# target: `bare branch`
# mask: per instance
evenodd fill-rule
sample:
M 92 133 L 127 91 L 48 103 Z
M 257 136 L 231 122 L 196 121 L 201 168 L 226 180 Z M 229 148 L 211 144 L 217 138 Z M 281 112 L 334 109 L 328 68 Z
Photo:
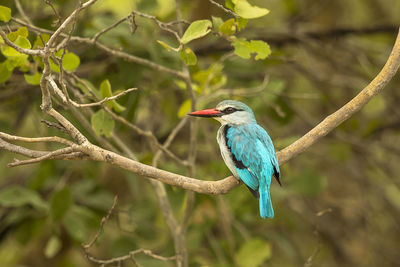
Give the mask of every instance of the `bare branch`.
M 164 261 L 169 261 L 174 260 L 178 257 L 176 256 L 166 257 L 155 254 L 150 250 L 142 249 L 141 247 L 141 249 L 130 251 L 128 255 L 113 258 L 109 259 L 99 259 L 92 257 L 94 256 L 87 255 L 88 259 L 93 262 L 105 266 L 110 264 L 123 262 L 123 261 L 131 259 L 137 254 L 142 253 L 155 259 L 161 260 Z
M 9 40 L 5 32 L 0 28 L 0 35 L 6 44 L 21 53 L 29 55 L 33 55 L 40 56 L 44 55 L 44 51 L 43 50 L 27 49 L 20 47 Z
M 28 16 L 26 14 L 23 9 L 21 4 L 19 0 L 15 0 L 16 7 L 18 11 L 22 17 L 27 23 L 32 24 L 32 22 Z
M 100 235 L 104 230 L 104 226 L 111 216 L 117 204 L 118 196 L 114 196 L 114 201 L 112 206 L 109 210 L 106 216 L 103 217 L 100 223 L 100 227 L 93 238 L 89 243 L 81 245 L 84 249 L 85 255 L 89 260 L 95 263 L 100 264 L 103 266 L 114 263 L 120 263 L 126 260 L 133 259 L 134 255 L 139 253 L 143 253 L 153 258 L 164 261 L 174 260 L 177 256 L 167 257 L 161 256 L 153 253 L 152 251 L 144 249 L 140 249 L 131 251 L 125 256 L 117 257 L 109 259 L 98 259 L 90 255 L 88 251 L 97 241 Z
M 68 98 L 69 99 L 67 99 L 65 94 L 60 90 L 58 86 L 55 82 L 53 78 L 50 76 L 48 76 L 47 79 L 49 82 L 54 91 L 62 100 L 64 104 L 70 103 L 74 106 L 78 108 L 83 108 L 88 107 L 99 106 L 106 102 L 113 100 L 114 100 L 127 94 L 133 91 L 137 90 L 137 88 L 130 88 L 123 91 L 115 95 L 110 97 L 106 97 L 103 99 L 99 101 L 91 103 L 80 104 Z
M 57 136 L 49 137 L 41 137 L 35 138 L 23 137 L 11 135 L 1 132 L 0 133 L 0 138 L 12 141 L 19 141 L 35 143 L 38 142 L 55 142 L 63 144 L 70 146 L 72 146 L 74 143 L 68 140 Z
M 278 154 L 279 163 L 282 164 L 304 151 L 322 137 L 326 135 L 347 119 L 357 112 L 373 98 L 377 94 L 380 92 L 396 73 L 400 65 L 400 31 L 399 33 L 391 53 L 386 63 L 380 72 L 361 92 L 345 105 L 335 112 L 327 117 L 310 131 L 292 144 L 281 151 Z
M 86 142 L 88 142 L 87 138 L 81 133 L 80 133 L 78 129 L 63 116 L 54 109 L 52 107 L 47 113 L 57 120 L 65 129 L 70 136 L 74 139 L 75 139 L 78 144 L 80 145 Z
M 58 37 L 62 32 L 69 24 L 81 10 L 95 3 L 98 0 L 90 0 L 81 5 L 70 14 L 65 20 L 57 29 L 51 36 L 49 40 L 46 45 L 46 48 L 51 48 L 53 44 Z
M 132 14 L 129 15 L 119 20 L 110 26 L 106 28 L 105 28 L 97 33 L 96 33 L 92 39 L 94 43 L 96 43 L 98 38 L 103 34 L 109 31 L 114 28 L 115 28 L 120 24 L 125 21 L 131 19 L 132 15 Z
M 39 162 L 44 160 L 56 158 L 54 157 L 59 156 L 64 154 L 68 154 L 72 152 L 77 152 L 75 147 L 73 146 L 71 147 L 69 147 L 56 150 L 52 152 L 50 152 L 40 157 L 34 158 L 35 159 L 23 160 L 16 160 L 12 163 L 10 163 L 6 166 L 10 167 L 14 167 L 17 166 L 30 164 Z
M 44 0 L 45 3 L 50 6 L 50 7 L 53 11 L 55 16 L 56 16 L 57 20 L 51 24 L 53 25 L 51 26 L 55 26 L 61 24 L 61 21 L 62 19 L 58 12 L 54 6 L 50 1 L 51 0 Z
M 336 112 L 329 116 L 325 120 L 304 136 L 288 147 L 277 153 L 279 163 L 282 164 L 302 152 L 314 143 L 356 112 L 363 106 L 386 85 L 397 70 L 400 64 L 400 33 L 390 56 L 382 70 L 377 76 L 363 91 L 347 104 Z M 204 181 L 172 173 L 162 170 L 134 161 L 92 145 L 84 147 L 83 152 L 89 155 L 93 160 L 107 162 L 141 175 L 156 179 L 162 182 L 200 193 L 211 194 L 221 194 L 226 193 L 241 183 L 232 176 L 216 181 Z
M 43 151 L 33 150 L 29 149 L 9 143 L 0 138 L 0 149 L 12 152 L 18 154 L 26 156 L 32 158 L 36 158 L 44 156 L 52 152 L 47 151 Z M 74 152 L 72 153 L 55 156 L 54 159 L 71 160 L 81 160 L 89 158 L 84 154 L 80 152 Z
M 224 7 L 223 5 L 216 2 L 212 0 L 209 0 L 209 2 L 215 5 L 227 13 L 235 17 L 235 18 L 239 18 L 239 16 L 235 13 L 229 9 Z
M 99 229 L 96 233 L 92 240 L 89 243 L 85 244 L 82 245 L 85 251 L 85 252 L 92 247 L 99 237 L 101 233 L 103 230 L 105 223 L 108 221 L 116 206 L 118 201 L 118 197 L 117 194 L 114 198 L 113 204 L 109 210 L 106 216 L 103 217 L 100 223 L 100 225 Z
M 156 145 L 158 149 L 162 150 L 167 155 L 178 163 L 184 166 L 185 166 L 189 165 L 187 161 L 183 160 L 178 157 L 168 149 L 159 143 L 157 139 L 151 131 L 145 131 L 141 129 L 135 125 L 131 123 L 124 118 L 122 117 L 117 115 L 108 108 L 104 106 L 104 110 L 108 113 L 116 120 L 122 123 L 132 129 L 138 134 L 147 138 L 155 145 Z
M 43 123 L 49 128 L 54 128 L 61 131 L 62 132 L 66 133 L 67 135 L 68 133 L 68 132 L 61 124 L 52 122 L 45 120 L 44 120 L 39 121 Z
M 115 95 L 110 97 L 106 97 L 103 99 L 97 102 L 84 104 L 79 104 L 75 102 L 72 102 L 74 106 L 81 108 L 84 107 L 90 107 L 102 105 L 104 103 L 108 101 L 114 100 L 127 94 L 133 91 L 137 90 L 137 88 L 129 88 Z
M 71 36 L 71 41 L 82 43 L 89 45 L 94 45 L 98 48 L 111 55 L 117 57 L 127 61 L 136 63 L 153 69 L 170 74 L 180 78 L 186 78 L 185 74 L 180 71 L 174 70 L 155 63 L 149 60 L 145 59 L 129 54 L 125 52 L 110 48 L 98 41 L 94 42 L 92 38 L 86 38 L 75 36 Z M 12 20 L 19 24 L 27 27 L 35 31 L 49 34 L 53 34 L 54 32 L 49 30 L 37 27 L 33 25 L 28 24 L 16 18 L 12 18 Z M 64 33 L 60 33 L 60 36 L 67 37 L 68 35 Z

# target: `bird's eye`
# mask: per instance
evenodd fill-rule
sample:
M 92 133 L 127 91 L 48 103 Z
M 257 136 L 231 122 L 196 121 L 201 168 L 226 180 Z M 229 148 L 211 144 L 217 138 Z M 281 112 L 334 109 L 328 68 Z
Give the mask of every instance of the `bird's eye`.
M 228 114 L 232 113 L 236 111 L 236 109 L 232 107 L 228 107 L 226 108 L 225 108 L 223 112 L 226 114 Z

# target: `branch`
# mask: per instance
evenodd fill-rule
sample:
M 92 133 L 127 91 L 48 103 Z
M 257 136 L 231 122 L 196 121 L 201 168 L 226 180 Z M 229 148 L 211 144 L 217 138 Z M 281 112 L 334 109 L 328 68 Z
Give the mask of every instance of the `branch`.
M 100 235 L 104 228 L 105 223 L 109 220 L 116 206 L 118 198 L 116 195 L 112 206 L 109 210 L 106 216 L 102 218 L 99 229 L 96 233 L 92 240 L 88 243 L 82 245 L 86 257 L 91 261 L 95 263 L 100 264 L 103 266 L 114 263 L 120 263 L 124 261 L 129 259 L 133 259 L 134 255 L 139 254 L 137 253 L 142 253 L 156 259 L 164 261 L 168 261 L 176 259 L 176 256 L 168 257 L 161 256 L 153 253 L 152 251 L 144 249 L 140 249 L 132 251 L 130 251 L 127 255 L 113 258 L 109 259 L 98 259 L 90 255 L 88 251 L 95 243 L 98 239 Z
M 24 165 L 35 163 L 45 160 L 49 159 L 53 159 L 57 156 L 65 155 L 69 154 L 73 152 L 76 152 L 75 147 L 66 147 L 68 148 L 64 148 L 53 151 L 46 154 L 40 157 L 34 158 L 35 159 L 24 160 L 20 160 L 14 159 L 16 160 L 12 163 L 10 163 L 6 166 L 11 167 L 12 167 Z
M 29 149 L 9 143 L 0 138 L 0 149 L 12 152 L 18 154 L 26 156 L 32 158 L 36 158 L 44 156 L 52 152 L 48 151 L 43 151 L 33 150 Z M 80 152 L 74 152 L 72 153 L 55 156 L 54 159 L 71 160 L 79 160 L 88 159 L 87 155 L 84 154 Z
M 113 204 L 109 210 L 106 216 L 103 217 L 100 223 L 100 225 L 99 229 L 93 238 L 89 243 L 85 244 L 82 245 L 86 253 L 87 251 L 87 250 L 91 248 L 98 239 L 100 235 L 103 230 L 105 223 L 108 221 L 116 206 L 118 201 L 118 197 L 117 194 L 114 198 Z
M 44 55 L 44 51 L 43 50 L 27 49 L 20 47 L 9 40 L 5 32 L 0 28 L 0 35 L 6 44 L 21 53 L 29 55 L 33 55 L 40 56 Z
M 76 150 L 88 155 L 93 160 L 106 162 L 140 175 L 156 179 L 159 181 L 186 189 L 206 194 L 221 194 L 226 193 L 241 183 L 232 176 L 216 181 L 208 181 L 200 180 L 158 169 L 127 158 L 93 145 L 68 121 L 52 108 L 48 113 L 57 119 L 70 133 L 79 145 Z M 277 157 L 280 164 L 283 164 L 300 153 L 304 151 L 319 139 L 327 134 L 344 121 L 349 118 L 362 108 L 371 98 L 381 91 L 394 75 L 399 67 L 400 63 L 400 35 L 399 33 L 392 51 L 385 65 L 381 71 L 368 86 L 363 89 L 360 93 L 349 102 L 337 111 L 329 116 L 304 136 L 289 146 L 277 153 Z M 12 148 L 6 147 L 0 143 L 0 148 L 13 152 Z
M 322 137 L 326 135 L 344 121 L 348 119 L 358 111 L 374 96 L 381 91 L 394 75 L 399 67 L 400 63 L 400 35 L 399 33 L 392 51 L 385 65 L 381 71 L 368 86 L 363 89 L 360 93 L 349 102 L 337 111 L 329 116 L 304 136 L 289 146 L 277 153 L 278 160 L 281 165 L 305 150 Z M 216 181 L 208 181 L 200 180 L 176 174 L 155 168 L 132 160 L 90 144 L 81 151 L 89 155 L 93 160 L 106 162 L 128 170 L 140 175 L 156 179 L 159 181 L 186 189 L 206 194 L 223 194 L 228 192 L 235 187 L 240 184 L 238 180 L 232 176 Z
M 69 24 L 70 22 L 74 20 L 75 16 L 77 16 L 81 10 L 95 3 L 98 0 L 90 0 L 81 5 L 70 14 L 67 18 L 61 25 L 61 26 L 57 28 L 57 29 L 51 36 L 49 40 L 46 44 L 46 47 L 51 48 L 53 44 L 57 38 L 61 33 Z M 68 37 L 68 36 L 69 35 L 65 36 Z
M 364 106 L 377 94 L 382 91 L 386 85 L 396 73 L 400 65 L 400 31 L 399 33 L 391 53 L 386 63 L 378 75 L 355 97 L 341 108 L 326 118 L 309 132 L 289 146 L 278 153 L 279 163 L 282 164 L 304 151 L 322 137 L 326 135 L 357 112 Z
M 128 255 L 113 258 L 109 259 L 98 259 L 88 255 L 87 256 L 89 260 L 95 263 L 100 264 L 103 266 L 110 264 L 116 263 L 120 263 L 126 260 L 133 259 L 134 255 L 141 253 L 142 253 L 155 259 L 161 260 L 164 261 L 168 261 L 175 260 L 177 256 L 166 257 L 155 254 L 150 250 L 142 249 L 141 247 L 141 249 L 130 251 Z
M 129 15 L 119 20 L 110 26 L 105 28 L 97 33 L 96 33 L 92 39 L 94 43 L 96 43 L 99 37 L 112 29 L 117 27 L 120 24 L 125 21 L 130 19 L 132 16 L 132 14 Z
M 209 0 L 209 2 L 215 5 L 227 13 L 230 14 L 236 18 L 239 18 L 239 16 L 235 13 L 229 9 L 224 7 L 224 6 L 212 0 Z
M 55 142 L 63 144 L 70 146 L 72 146 L 74 143 L 68 140 L 57 136 L 49 137 L 41 137 L 35 138 L 23 137 L 11 135 L 1 132 L 0 133 L 0 138 L 12 141 L 19 141 L 35 143 L 38 142 Z
M 105 45 L 98 41 L 92 40 L 94 39 L 75 36 L 71 36 L 70 41 L 72 41 L 89 45 L 93 45 L 102 50 L 110 55 L 120 58 L 127 61 L 132 62 L 163 72 L 173 75 L 180 78 L 184 78 L 187 76 L 183 72 L 168 68 L 158 64 L 146 59 L 135 56 L 119 50 L 113 49 Z M 28 24 L 16 18 L 12 18 L 12 20 L 21 25 L 25 26 L 35 31 L 43 33 L 52 34 L 55 32 L 49 30 L 37 27 L 33 25 Z M 60 33 L 60 36 L 68 37 L 68 34 Z
M 398 27 L 397 25 L 380 25 L 382 26 L 370 27 L 362 27 L 358 28 L 346 27 L 341 27 L 317 31 L 291 32 L 289 29 L 287 33 L 260 32 L 253 35 L 251 39 L 255 39 L 264 41 L 271 45 L 278 46 L 292 45 L 304 42 L 306 40 L 327 40 L 341 38 L 351 35 L 360 35 L 383 34 L 396 34 Z M 210 43 L 196 46 L 193 50 L 197 55 L 206 55 L 213 53 L 232 51 L 232 46 L 228 43 L 219 41 L 219 42 Z

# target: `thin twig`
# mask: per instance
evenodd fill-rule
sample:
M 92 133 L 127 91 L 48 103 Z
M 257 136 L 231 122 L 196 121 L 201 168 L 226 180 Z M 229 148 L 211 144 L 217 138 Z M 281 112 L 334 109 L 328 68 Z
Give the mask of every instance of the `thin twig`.
M 185 78 L 186 76 L 182 72 L 174 70 L 164 66 L 160 65 L 149 60 L 138 57 L 119 50 L 113 49 L 103 44 L 99 41 L 95 42 L 90 38 L 85 38 L 76 36 L 72 36 L 70 41 L 73 41 L 90 45 L 94 45 L 98 48 L 111 55 L 122 59 L 127 61 L 136 63 L 153 69 L 173 75 L 180 78 Z M 28 24 L 16 18 L 12 18 L 12 20 L 19 24 L 27 27 L 35 31 L 49 34 L 53 34 L 54 32 L 49 30 L 37 27 L 33 25 Z M 68 35 L 64 33 L 60 33 L 60 36 L 67 37 Z
M 20 47 L 9 40 L 5 32 L 0 28 L 0 35 L 6 44 L 13 48 L 19 52 L 23 54 L 40 56 L 44 55 L 44 51 L 43 50 L 35 49 L 27 49 Z
M 27 23 L 32 24 L 33 24 L 29 17 L 26 14 L 23 9 L 21 4 L 19 0 L 15 0 L 16 7 L 18 11 L 22 17 Z
M 50 128 L 54 128 L 68 134 L 68 132 L 61 124 L 52 122 L 45 120 L 41 120 L 40 122 L 45 124 L 46 126 Z
M 115 28 L 120 24 L 125 21 L 131 19 L 131 18 L 133 15 L 131 14 L 121 19 L 114 23 L 110 26 L 106 28 L 105 28 L 94 35 L 94 37 L 92 37 L 93 42 L 96 43 L 99 37 L 105 33 Z
M 161 29 L 169 32 L 173 34 L 177 40 L 179 43 L 180 41 L 180 37 L 178 33 L 178 32 L 169 28 L 170 24 L 166 23 L 163 22 L 159 20 L 154 16 L 150 15 L 137 11 L 132 11 L 133 14 L 149 19 L 150 19 L 157 23 L 157 24 Z
M 56 155 L 57 156 L 65 154 L 68 154 L 72 152 L 77 152 L 75 146 L 71 146 L 71 147 L 64 148 L 53 151 L 44 155 L 43 156 L 27 160 L 16 160 L 13 162 L 8 164 L 7 166 L 9 167 L 13 167 L 17 166 L 30 164 L 39 162 L 45 160 L 49 159 L 53 159 Z
M 90 103 L 81 104 L 69 99 L 69 101 L 67 100 L 65 95 L 64 94 L 59 88 L 52 77 L 50 75 L 47 79 L 55 92 L 62 100 L 65 104 L 69 102 L 70 103 L 74 106 L 78 108 L 84 108 L 88 107 L 99 106 L 106 102 L 113 100 L 114 100 L 127 94 L 133 91 L 137 90 L 137 88 L 130 88 L 123 91 L 115 95 L 110 97 L 106 97 L 103 99 L 99 101 Z
M 235 18 L 239 18 L 239 16 L 235 13 L 229 9 L 224 7 L 224 6 L 212 0 L 209 0 L 209 2 L 215 5 L 227 13 L 235 17 Z
M 155 254 L 150 250 L 148 250 L 141 248 L 141 249 L 130 251 L 128 255 L 113 258 L 109 259 L 99 259 L 92 257 L 94 256 L 87 255 L 88 259 L 93 262 L 105 266 L 110 264 L 122 262 L 126 260 L 132 259 L 136 254 L 142 253 L 155 259 L 161 260 L 164 261 L 169 261 L 174 260 L 178 257 L 176 256 L 166 257 Z
M 12 152 L 18 154 L 26 156 L 32 158 L 37 158 L 48 154 L 51 151 L 41 151 L 28 149 L 24 147 L 18 146 L 7 142 L 0 138 L 0 149 Z M 84 154 L 80 152 L 74 152 L 72 153 L 55 156 L 54 159 L 73 160 L 79 160 L 88 159 L 87 155 Z
M 61 24 L 61 21 L 62 19 L 58 12 L 54 6 L 50 1 L 51 0 L 44 0 L 45 3 L 50 6 L 53 11 L 55 16 L 56 16 L 57 20 L 54 22 L 52 26 L 56 26 Z
M 57 136 L 47 137 L 41 137 L 33 138 L 16 136 L 0 132 L 0 138 L 12 141 L 20 141 L 33 143 L 42 142 L 55 142 L 63 144 L 70 146 L 72 146 L 74 143 L 68 140 Z
M 86 251 L 91 248 L 98 239 L 103 230 L 105 224 L 109 219 L 113 212 L 117 204 L 118 200 L 118 195 L 115 195 L 112 206 L 111 207 L 108 211 L 107 215 L 102 218 L 100 224 L 100 226 L 98 230 L 93 238 L 90 242 L 86 244 L 82 244 L 83 247 L 85 251 Z
M 178 163 L 184 166 L 185 166 L 189 165 L 187 161 L 181 159 L 169 150 L 159 143 L 157 139 L 151 131 L 145 131 L 141 129 L 135 125 L 131 123 L 121 116 L 118 115 L 113 112 L 108 108 L 104 106 L 104 110 L 108 113 L 116 120 L 122 123 L 127 126 L 133 130 L 138 134 L 147 138 L 159 149 L 161 150 L 172 159 Z
M 95 3 L 98 0 L 90 0 L 81 5 L 70 14 L 65 20 L 57 29 L 51 36 L 49 40 L 46 44 L 45 46 L 46 48 L 50 48 L 54 45 L 53 44 L 58 37 L 62 32 L 69 24 L 70 22 L 74 20 L 75 16 L 83 9 Z M 65 36 L 68 37 L 68 36 L 69 35 Z
M 110 97 L 106 97 L 103 99 L 97 102 L 90 103 L 84 104 L 79 104 L 75 102 L 73 102 L 73 105 L 76 107 L 82 108 L 83 107 L 90 107 L 102 105 L 104 103 L 108 101 L 114 100 L 127 94 L 133 91 L 137 90 L 137 88 L 129 88 L 115 95 Z

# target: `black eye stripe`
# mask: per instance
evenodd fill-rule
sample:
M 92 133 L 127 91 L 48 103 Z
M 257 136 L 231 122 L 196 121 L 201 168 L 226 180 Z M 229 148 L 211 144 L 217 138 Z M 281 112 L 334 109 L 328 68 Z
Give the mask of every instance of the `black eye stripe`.
M 225 108 L 225 109 L 221 111 L 224 115 L 230 114 L 237 111 L 242 111 L 242 109 L 237 109 L 232 107 L 229 107 Z

